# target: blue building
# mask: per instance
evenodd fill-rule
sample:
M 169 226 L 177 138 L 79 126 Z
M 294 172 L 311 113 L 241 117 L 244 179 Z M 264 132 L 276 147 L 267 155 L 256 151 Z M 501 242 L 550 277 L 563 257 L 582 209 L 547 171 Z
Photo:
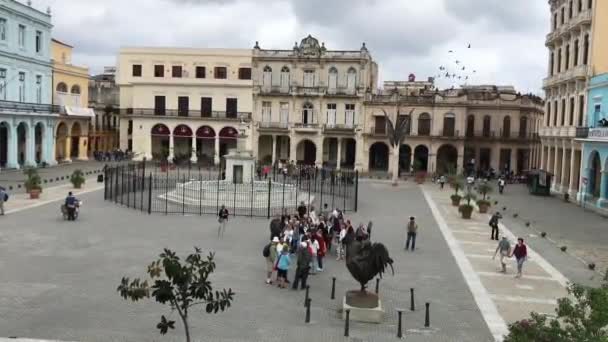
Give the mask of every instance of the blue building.
M 579 191 L 579 200 L 584 200 L 583 204 L 587 207 L 593 208 L 602 213 L 608 214 L 608 73 L 604 73 L 591 78 L 588 88 L 588 102 L 587 127 L 581 128 L 577 134 L 583 144 L 583 159 L 581 167 L 581 171 L 582 179 Z
M 34 166 L 41 163 L 54 164 L 54 137 L 55 122 L 58 111 L 52 105 L 51 23 L 50 11 L 42 12 L 26 4 L 13 0 L 0 0 L 0 168 L 18 168 L 24 166 Z

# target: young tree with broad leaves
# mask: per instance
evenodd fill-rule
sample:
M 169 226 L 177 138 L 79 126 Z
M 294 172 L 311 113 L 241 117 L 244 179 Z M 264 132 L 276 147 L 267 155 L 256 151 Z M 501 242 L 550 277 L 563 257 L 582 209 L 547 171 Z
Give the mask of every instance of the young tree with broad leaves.
M 414 109 L 410 110 L 409 115 L 410 120 L 404 118 L 400 118 L 399 113 L 399 109 L 397 106 L 395 121 L 391 120 L 387 112 L 383 108 L 382 110 L 385 116 L 387 123 L 388 138 L 392 148 L 391 162 L 393 171 L 392 176 L 392 185 L 395 186 L 398 184 L 399 172 L 399 157 L 400 147 L 406 136 L 409 135 L 410 123 Z
M 214 254 L 210 253 L 206 258 L 201 255 L 202 250 L 195 246 L 195 253 L 191 254 L 182 262 L 175 252 L 165 248 L 159 259 L 153 262 L 148 266 L 147 273 L 150 279 L 146 280 L 137 279 L 131 280 L 124 276 L 117 290 L 124 299 L 130 299 L 136 301 L 152 296 L 156 302 L 169 305 L 173 311 L 177 312 L 183 323 L 187 342 L 191 341 L 188 319 L 191 307 L 204 305 L 207 313 L 217 313 L 229 308 L 234 298 L 234 293 L 231 289 L 218 291 L 214 291 L 208 278 L 215 270 Z M 169 320 L 162 314 L 157 327 L 162 335 L 166 334 L 169 329 L 175 329 L 175 321 Z

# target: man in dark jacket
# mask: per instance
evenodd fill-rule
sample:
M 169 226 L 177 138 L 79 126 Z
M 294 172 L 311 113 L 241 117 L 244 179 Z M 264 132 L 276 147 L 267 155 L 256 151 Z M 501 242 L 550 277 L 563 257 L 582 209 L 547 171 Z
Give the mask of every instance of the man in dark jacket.
M 298 207 L 297 209 L 298 213 L 300 219 L 303 219 L 307 212 L 307 208 L 304 202 L 302 201 Z
M 489 224 L 491 228 L 491 239 L 494 240 L 499 240 L 498 236 L 499 232 L 499 228 L 498 227 L 499 221 L 502 217 L 500 213 L 499 212 L 495 212 L 492 216 L 489 222 Z
M 67 209 L 68 219 L 74 221 L 75 219 L 75 213 L 78 201 L 71 191 L 66 198 L 65 203 Z
M 312 258 L 308 250 L 308 242 L 302 242 L 299 249 L 297 253 L 297 266 L 294 281 L 292 287 L 293 290 L 297 290 L 298 284 L 301 279 L 301 290 L 305 289 L 307 284 L 307 279 L 310 269 L 310 265 Z

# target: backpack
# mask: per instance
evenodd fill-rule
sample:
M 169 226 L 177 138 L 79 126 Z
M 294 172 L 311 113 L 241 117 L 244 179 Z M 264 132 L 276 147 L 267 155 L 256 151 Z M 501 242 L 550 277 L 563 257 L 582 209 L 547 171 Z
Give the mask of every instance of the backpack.
M 266 245 L 263 250 L 263 256 L 267 258 L 270 256 L 270 249 L 271 245 L 270 243 Z
M 9 196 L 8 193 L 5 192 L 4 195 L 4 202 L 7 202 L 9 200 Z

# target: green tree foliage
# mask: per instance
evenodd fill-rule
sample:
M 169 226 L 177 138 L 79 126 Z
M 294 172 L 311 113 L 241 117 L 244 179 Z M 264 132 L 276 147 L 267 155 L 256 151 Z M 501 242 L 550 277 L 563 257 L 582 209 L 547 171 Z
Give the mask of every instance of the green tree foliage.
M 532 313 L 530 318 L 513 323 L 509 327 L 509 335 L 505 337 L 504 342 L 608 342 L 608 286 L 596 288 L 573 284 L 568 287 L 569 297 L 558 299 L 558 305 L 555 318 L 540 314 Z
M 159 255 L 159 259 L 151 263 L 147 269 L 148 279 L 143 281 L 139 278 L 131 280 L 124 276 L 117 290 L 122 298 L 136 301 L 152 297 L 156 302 L 170 306 L 172 310 L 178 313 L 183 323 L 187 342 L 191 342 L 188 320 L 190 309 L 195 306 L 203 305 L 207 313 L 217 313 L 229 308 L 234 298 L 234 292 L 230 289 L 226 290 L 214 291 L 208 278 L 215 270 L 214 254 L 210 253 L 207 257 L 203 257 L 201 249 L 195 246 L 195 253 L 191 254 L 182 262 L 175 252 L 166 249 Z M 157 327 L 162 335 L 175 328 L 175 321 L 168 320 L 163 314 Z

